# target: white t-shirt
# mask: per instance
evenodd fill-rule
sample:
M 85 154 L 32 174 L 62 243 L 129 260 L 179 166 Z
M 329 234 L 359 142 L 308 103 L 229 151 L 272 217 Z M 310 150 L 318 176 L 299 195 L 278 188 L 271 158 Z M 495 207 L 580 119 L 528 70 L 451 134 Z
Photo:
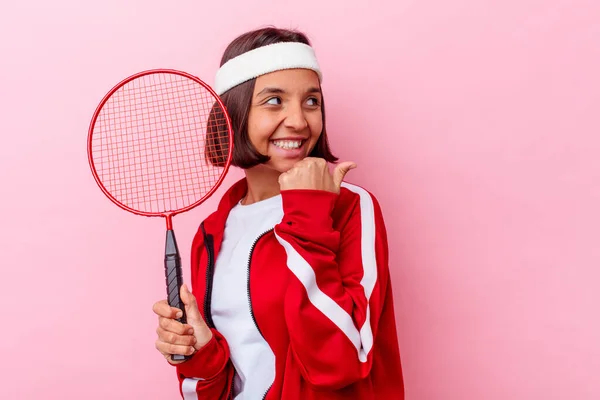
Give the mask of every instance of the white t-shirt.
M 225 337 L 230 349 L 231 359 L 236 371 L 234 382 L 234 400 L 261 400 L 275 379 L 275 358 L 272 351 L 257 329 L 251 315 L 248 294 L 248 266 L 251 249 L 258 236 L 271 229 L 282 220 L 283 214 L 281 194 L 268 199 L 248 205 L 238 204 L 231 210 L 225 225 L 224 236 L 215 266 L 211 304 L 212 316 L 216 329 Z

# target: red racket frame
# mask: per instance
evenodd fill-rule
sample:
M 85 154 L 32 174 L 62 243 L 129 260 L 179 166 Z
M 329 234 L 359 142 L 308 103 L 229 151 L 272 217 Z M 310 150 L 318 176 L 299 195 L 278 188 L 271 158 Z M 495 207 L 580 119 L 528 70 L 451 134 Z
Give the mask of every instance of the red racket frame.
M 229 115 L 221 99 L 211 87 L 197 77 L 182 71 L 171 69 L 152 69 L 137 73 L 123 80 L 113 87 L 103 98 L 94 113 L 88 131 L 88 160 L 93 175 L 96 182 L 104 194 L 114 203 L 122 209 L 137 215 L 152 217 L 166 217 L 167 230 L 172 230 L 172 217 L 178 214 L 185 212 L 198 206 L 211 196 L 218 188 L 221 184 L 227 173 L 230 166 L 233 152 L 233 131 Z M 213 187 L 200 199 L 192 204 L 177 210 L 168 212 L 146 212 L 133 209 L 120 202 L 112 196 L 102 183 L 99 177 L 94 164 L 92 154 L 92 140 L 93 130 L 97 119 L 104 105 L 113 94 L 127 83 L 133 80 L 143 76 L 157 73 L 169 73 L 179 75 L 195 81 L 211 93 L 223 111 L 225 116 L 229 135 L 229 152 L 228 157 L 225 163 L 223 172 Z

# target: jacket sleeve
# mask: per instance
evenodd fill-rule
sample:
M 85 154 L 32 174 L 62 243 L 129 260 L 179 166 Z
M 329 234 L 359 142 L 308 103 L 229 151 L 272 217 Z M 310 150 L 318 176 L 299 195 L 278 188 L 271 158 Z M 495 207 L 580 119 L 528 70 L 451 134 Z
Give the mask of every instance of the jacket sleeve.
M 218 331 L 212 328 L 213 338 L 206 345 L 193 355 L 191 359 L 180 364 L 175 365 L 179 382 L 180 393 L 183 399 L 188 400 L 204 399 L 209 400 L 226 400 L 230 398 L 234 370 L 229 358 L 229 351 L 226 341 Z
M 198 399 L 209 400 L 226 400 L 231 398 L 231 392 L 234 373 L 234 368 L 230 360 L 230 352 L 225 338 L 215 329 L 210 327 L 214 337 L 188 360 L 175 366 L 179 383 L 180 392 L 184 400 L 194 400 Z M 203 291 L 197 288 L 204 287 L 204 282 L 199 281 L 205 274 L 205 270 L 200 263 L 200 256 L 204 250 L 203 235 L 200 229 L 192 242 L 191 269 L 192 292 L 197 299 L 198 303 L 202 304 Z M 200 311 L 204 318 L 204 311 L 201 306 Z
M 330 192 L 311 190 L 290 190 L 282 192 L 284 218 L 275 228 L 276 237 L 287 253 L 287 266 L 296 279 L 290 279 L 285 301 L 285 315 L 290 337 L 292 353 L 299 365 L 304 378 L 315 388 L 325 390 L 337 390 L 365 378 L 369 375 L 373 361 L 373 346 L 386 296 L 385 290 L 389 279 L 387 241 L 385 228 L 380 208 L 375 198 L 362 188 L 344 183 L 344 187 L 359 196 L 347 195 L 355 199 L 341 225 L 334 227 L 332 213 L 339 195 Z

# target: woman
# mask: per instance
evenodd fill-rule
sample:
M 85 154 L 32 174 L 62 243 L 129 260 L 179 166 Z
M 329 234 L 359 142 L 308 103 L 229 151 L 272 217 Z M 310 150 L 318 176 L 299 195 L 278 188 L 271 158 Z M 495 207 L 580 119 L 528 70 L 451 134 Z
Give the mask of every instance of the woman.
M 181 312 L 161 300 L 152 307 L 159 318 L 157 348 L 176 368 L 183 399 L 403 399 L 404 391 L 388 267 L 387 237 L 381 211 L 375 198 L 362 188 L 343 182 L 345 174 L 356 165 L 351 162 L 339 163 L 331 174 L 327 163 L 338 161 L 330 151 L 325 126 L 325 112 L 320 83 L 322 75 L 314 52 L 305 34 L 267 27 L 241 35 L 230 44 L 223 56 L 214 87 L 230 113 L 234 130 L 234 151 L 232 163 L 245 170 L 245 178 L 234 184 L 222 198 L 217 210 L 202 222 L 192 244 L 191 275 L 193 294 L 183 285 L 180 293 L 186 309 L 187 325 L 177 322 Z M 170 359 L 172 354 L 190 355 L 188 360 L 176 363 Z

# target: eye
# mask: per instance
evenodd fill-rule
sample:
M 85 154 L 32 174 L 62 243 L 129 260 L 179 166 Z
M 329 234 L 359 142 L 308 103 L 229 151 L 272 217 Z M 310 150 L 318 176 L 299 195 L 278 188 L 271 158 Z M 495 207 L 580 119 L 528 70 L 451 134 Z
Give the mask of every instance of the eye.
M 312 97 L 307 100 L 307 101 L 310 106 L 319 106 L 320 104 L 318 98 L 314 97 Z
M 266 101 L 266 104 L 275 105 L 280 105 L 281 103 L 281 99 L 278 97 L 272 97 Z

